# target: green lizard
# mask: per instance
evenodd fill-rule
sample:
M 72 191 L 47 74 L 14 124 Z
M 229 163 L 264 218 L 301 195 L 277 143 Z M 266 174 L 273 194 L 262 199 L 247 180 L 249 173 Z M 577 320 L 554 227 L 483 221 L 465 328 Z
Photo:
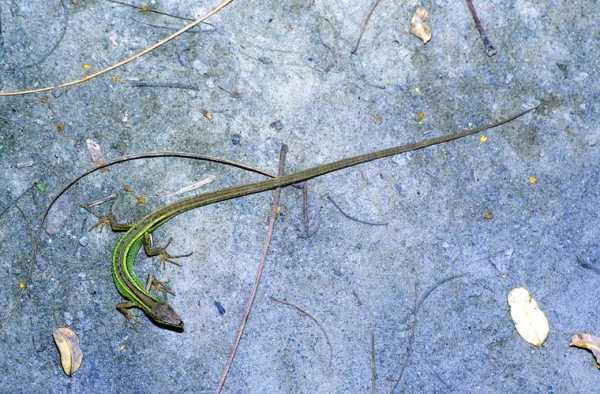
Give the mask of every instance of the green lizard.
M 189 210 L 219 202 L 266 191 L 299 183 L 319 176 L 363 163 L 420 149 L 452 141 L 508 123 L 538 108 L 534 107 L 497 122 L 473 129 L 461 131 L 409 144 L 394 147 L 344 159 L 310 168 L 302 171 L 257 182 L 223 189 L 178 201 L 155 210 L 133 224 L 119 224 L 111 214 L 100 219 L 99 224 L 108 224 L 113 231 L 126 231 L 125 235 L 118 240 L 114 249 L 112 269 L 114 281 L 119 292 L 127 301 L 117 305 L 117 309 L 129 318 L 129 309 L 135 307 L 143 310 L 150 319 L 161 326 L 183 332 L 184 323 L 176 311 L 165 301 L 151 294 L 149 286 L 145 286 L 133 271 L 135 259 L 142 246 L 148 256 L 160 256 L 162 261 L 170 261 L 174 258 L 183 256 L 171 256 L 166 250 L 168 244 L 163 248 L 154 247 L 151 234 L 157 228 L 172 218 Z

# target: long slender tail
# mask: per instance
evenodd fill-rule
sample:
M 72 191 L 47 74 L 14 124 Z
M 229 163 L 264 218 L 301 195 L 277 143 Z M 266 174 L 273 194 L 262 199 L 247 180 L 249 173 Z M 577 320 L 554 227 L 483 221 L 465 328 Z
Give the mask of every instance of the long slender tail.
M 466 137 L 483 131 L 501 126 L 519 118 L 537 109 L 538 105 L 495 122 L 472 129 L 465 130 L 438 137 L 428 139 L 418 142 L 394 147 L 352 157 L 321 165 L 287 175 L 249 184 L 227 188 L 193 197 L 181 201 L 167 208 L 170 211 L 180 213 L 187 210 L 214 203 L 257 193 L 302 182 L 329 173 L 371 161 L 404 153 L 423 149 L 432 146 L 441 144 Z
M 295 183 L 353 166 L 375 160 L 425 148 L 459 139 L 490 129 L 495 128 L 508 123 L 524 115 L 537 109 L 540 106 L 535 106 L 519 113 L 492 123 L 475 128 L 452 133 L 446 135 L 425 140 L 415 143 L 398 146 L 337 161 L 327 164 L 322 165 L 282 177 L 274 178 L 287 185 Z M 282 184 L 277 186 L 284 186 Z

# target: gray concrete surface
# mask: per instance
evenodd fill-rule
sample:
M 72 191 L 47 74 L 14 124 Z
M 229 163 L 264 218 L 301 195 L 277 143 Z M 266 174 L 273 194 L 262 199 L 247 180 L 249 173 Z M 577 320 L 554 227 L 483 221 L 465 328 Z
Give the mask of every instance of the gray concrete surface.
M 582 331 L 600 334 L 599 129 L 600 4 L 596 1 L 475 1 L 478 12 L 499 54 L 488 58 L 464 2 L 425 2 L 432 14 L 433 40 L 425 46 L 407 31 L 416 2 L 382 1 L 374 13 L 356 54 L 350 54 L 372 1 L 237 1 L 207 24 L 134 63 L 81 86 L 48 94 L 0 98 L 0 317 L 0 391 L 8 393 L 117 393 L 211 392 L 216 387 L 256 271 L 270 209 L 270 192 L 195 210 L 174 219 L 158 231 L 159 240 L 174 236 L 173 252 L 194 251 L 181 268 L 170 266 L 162 272 L 155 261 L 139 256 L 138 273 L 153 272 L 171 284 L 178 296 L 169 298 L 187 322 L 184 334 L 158 328 L 139 312 L 136 326 L 128 325 L 114 307 L 121 299 L 111 280 L 110 254 L 118 235 L 87 231 L 95 219 L 79 205 L 115 192 L 119 197 L 114 211 L 129 222 L 170 200 L 157 197 L 210 175 L 217 178 L 205 191 L 261 178 L 243 171 L 190 161 L 163 159 L 124 164 L 87 178 L 58 202 L 41 237 L 37 262 L 32 262 L 27 222 L 35 226 L 51 197 L 75 176 L 92 166 L 85 139 L 96 139 L 108 158 L 154 150 L 181 150 L 227 157 L 275 171 L 280 144 L 289 145 L 288 171 L 485 122 L 547 99 L 544 109 L 492 132 L 484 144 L 477 137 L 347 170 L 310 181 L 310 237 L 306 237 L 302 217 L 302 192 L 288 187 L 282 194 L 282 209 L 256 305 L 226 387 L 227 393 L 354 393 L 371 391 L 371 335 L 375 334 L 376 391 L 388 392 L 402 373 L 396 392 L 504 392 L 585 393 L 598 391 L 600 376 L 591 354 L 568 346 L 571 334 Z M 185 22 L 101 0 L 0 1 L 0 87 L 3 91 L 49 85 L 84 75 L 84 64 L 100 69 L 154 42 Z M 545 346 L 536 350 L 519 338 L 508 316 L 506 294 L 517 285 L 531 290 L 550 320 L 551 333 Z M 60 369 L 51 331 L 67 324 L 79 334 L 85 358 L 81 370 L 69 379 Z M 203 15 L 215 2 L 162 0 L 152 3 L 155 8 L 186 17 Z M 291 308 L 270 301 L 271 295 L 298 304 L 320 321 L 332 342 L 332 361 L 324 335 L 311 320 Z M 330 196 L 348 214 L 365 220 L 387 222 L 388 226 L 370 226 L 349 220 L 326 198 Z M 126 184 L 148 200 L 142 207 L 123 188 Z M 203 109 L 215 113 L 210 123 L 202 115 Z M 422 124 L 415 119 L 418 111 L 426 113 Z M 23 278 L 28 289 L 18 289 Z

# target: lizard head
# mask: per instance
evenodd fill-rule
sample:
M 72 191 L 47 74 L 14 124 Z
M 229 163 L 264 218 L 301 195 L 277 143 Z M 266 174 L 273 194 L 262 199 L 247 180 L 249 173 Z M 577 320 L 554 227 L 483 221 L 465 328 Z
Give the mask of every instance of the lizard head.
M 183 331 L 184 323 L 176 311 L 169 305 L 165 303 L 161 302 L 157 302 L 151 309 L 152 318 L 155 322 L 159 324 L 173 329 L 177 331 Z

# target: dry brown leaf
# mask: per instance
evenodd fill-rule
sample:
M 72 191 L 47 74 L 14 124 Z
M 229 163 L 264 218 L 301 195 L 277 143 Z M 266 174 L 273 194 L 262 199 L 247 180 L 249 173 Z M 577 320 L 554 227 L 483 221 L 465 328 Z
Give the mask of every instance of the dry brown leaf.
M 384 119 L 382 115 L 377 113 L 372 113 L 371 116 L 372 120 L 375 124 L 380 125 L 383 123 Z
M 536 301 L 525 288 L 515 288 L 508 294 L 508 303 L 510 307 L 510 313 L 516 329 L 519 334 L 524 340 L 533 345 L 540 346 L 544 343 L 549 333 L 549 324 L 545 314 L 540 310 Z
M 213 112 L 206 110 L 202 109 L 204 110 L 201 111 L 203 116 L 209 121 L 212 121 L 213 119 Z
M 139 205 L 145 205 L 146 203 L 146 197 L 143 195 L 137 195 L 139 196 L 135 196 L 136 202 Z
M 595 336 L 587 333 L 579 333 L 574 335 L 571 339 L 570 346 L 576 347 L 589 350 L 593 355 L 596 359 L 597 367 L 600 368 L 600 337 Z
M 72 376 L 80 367 L 83 356 L 79 344 L 79 339 L 73 330 L 67 327 L 56 328 L 53 334 L 53 337 L 60 354 L 62 368 L 67 375 Z
M 430 18 L 429 13 L 427 9 L 421 6 L 417 6 L 414 14 L 411 20 L 410 32 L 414 35 L 422 40 L 424 44 L 430 41 L 432 37 L 432 30 L 430 22 Z
M 142 4 L 139 9 L 140 12 L 150 12 L 152 9 L 150 4 Z
M 123 83 L 126 81 L 122 77 L 115 75 L 111 77 L 112 82 L 115 83 Z
M 86 145 L 89 153 L 91 157 L 92 161 L 95 166 L 99 166 L 106 165 L 107 163 L 101 148 L 97 141 L 93 139 L 89 138 L 86 141 Z M 100 171 L 108 171 L 108 168 L 105 168 Z

